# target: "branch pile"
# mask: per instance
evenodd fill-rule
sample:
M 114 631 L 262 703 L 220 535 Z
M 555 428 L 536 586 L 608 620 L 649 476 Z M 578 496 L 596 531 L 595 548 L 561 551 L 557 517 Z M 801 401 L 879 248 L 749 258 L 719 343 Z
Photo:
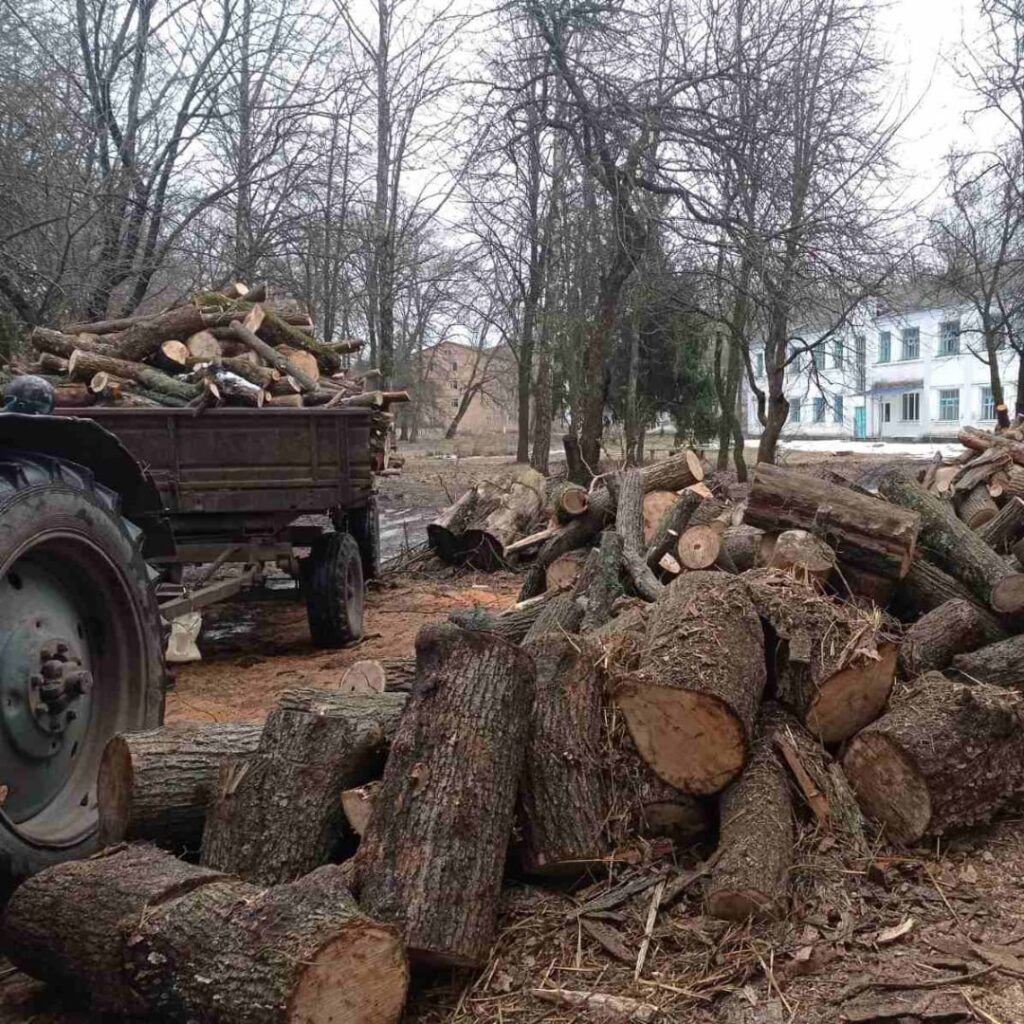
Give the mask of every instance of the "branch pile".
M 329 342 L 318 340 L 312 318 L 287 300 L 268 301 L 265 285 L 250 289 L 238 282 L 222 292 L 200 292 L 189 301 L 156 314 L 95 322 L 67 323 L 56 329 L 37 327 L 28 338 L 33 360 L 14 363 L 14 375 L 29 373 L 44 377 L 54 385 L 56 406 L 86 410 L 91 407 L 203 409 L 220 406 L 251 408 L 364 407 L 371 408 L 371 447 L 375 472 L 397 470 L 403 461 L 395 452 L 392 404 L 409 401 L 408 392 L 373 390 L 374 370 L 355 371 L 346 366 L 348 356 L 361 350 L 361 341 Z
M 1006 676 L 1021 654 L 1021 621 L 1011 606 L 1019 579 L 1012 565 L 910 474 L 887 470 L 873 495 L 862 486 L 768 466 L 757 466 L 744 510 L 686 481 L 686 456 L 615 476 L 571 499 L 542 544 L 571 536 L 541 568 L 578 549 L 576 572 L 514 610 L 422 628 L 416 640 L 415 680 L 407 694 L 298 690 L 283 695 L 258 736 L 213 727 L 113 741 L 99 794 L 106 838 L 145 837 L 177 852 L 203 828 L 198 868 L 139 844 L 113 848 L 107 859 L 46 870 L 15 893 L 4 920 L 3 952 L 25 970 L 81 993 L 102 1009 L 227 1022 L 241 984 L 271 985 L 278 1002 L 246 1020 L 328 1019 L 397 1021 L 405 991 L 405 959 L 420 972 L 489 968 L 503 903 L 524 875 L 539 899 L 564 902 L 576 942 L 595 942 L 617 962 L 629 961 L 635 988 L 614 992 L 549 989 L 541 958 L 524 954 L 523 997 L 635 1014 L 640 992 L 656 1000 L 664 975 L 647 972 L 659 909 L 692 889 L 706 918 L 771 926 L 809 908 L 799 866 L 809 846 L 833 863 L 832 884 L 843 887 L 870 872 L 880 835 L 898 845 L 989 821 L 1024 791 L 1024 699 Z M 504 496 L 482 487 L 447 519 L 479 532 L 471 557 L 485 565 L 509 552 L 512 522 L 525 531 L 556 493 L 542 480 L 522 478 Z M 713 535 L 720 555 L 706 568 L 663 564 L 694 524 Z M 616 907 L 633 896 L 645 903 L 640 948 L 624 947 Z M 575 902 L 568 885 L 608 875 L 626 895 Z M 71 922 L 95 903 L 105 911 L 76 934 Z M 888 593 L 905 624 L 865 594 Z M 697 857 L 702 866 L 690 872 L 668 866 Z M 334 949 L 338 967 L 328 971 L 320 949 Z M 332 943 L 344 927 L 352 949 Z M 199 960 L 215 966 L 196 982 Z

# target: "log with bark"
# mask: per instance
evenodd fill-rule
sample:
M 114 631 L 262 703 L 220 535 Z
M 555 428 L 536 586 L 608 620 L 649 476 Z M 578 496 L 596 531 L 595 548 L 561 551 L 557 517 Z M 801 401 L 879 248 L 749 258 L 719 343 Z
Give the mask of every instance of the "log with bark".
M 707 912 L 713 917 L 734 921 L 777 918 L 783 914 L 787 904 L 789 872 L 793 859 L 795 832 L 789 784 L 769 731 L 761 724 L 754 739 L 750 760 L 742 775 L 721 794 L 719 856 L 713 867 L 706 902 Z
M 977 530 L 995 518 L 998 512 L 998 507 L 990 495 L 986 484 L 980 484 L 970 490 L 964 492 L 962 497 L 954 501 L 954 507 L 959 518 L 972 529 Z
M 988 643 L 969 652 L 956 655 L 952 660 L 952 672 L 966 680 L 1020 690 L 1024 690 L 1024 634 Z
M 622 563 L 627 577 L 637 595 L 649 601 L 656 601 L 664 589 L 648 564 L 644 532 L 643 508 L 644 496 L 642 471 L 634 468 L 622 473 L 617 482 L 616 532 L 622 537 Z
M 546 572 L 546 585 L 549 590 L 553 588 L 564 589 L 573 585 L 581 574 L 589 552 L 584 549 L 577 549 L 561 556 L 548 566 Z
M 144 364 L 120 359 L 97 352 L 77 349 L 72 352 L 69 362 L 69 375 L 72 380 L 89 383 L 97 373 L 103 372 L 139 383 L 146 389 L 186 401 L 196 398 L 202 391 L 198 385 L 185 382 Z
M 979 536 L 991 547 L 998 552 L 1002 553 L 1011 549 L 1024 533 L 1024 500 L 1016 496 L 1011 496 L 995 516 L 978 529 Z
M 884 633 L 877 614 L 829 598 L 814 587 L 778 570 L 763 569 L 750 571 L 743 576 L 757 612 L 770 625 L 777 642 L 773 657 L 779 700 L 790 708 L 813 735 L 826 743 L 837 743 L 849 738 L 883 712 L 893 686 L 898 648 Z
M 64 407 L 69 408 L 80 408 L 92 405 L 97 400 L 87 383 L 73 383 L 54 387 L 54 406 L 58 408 Z
M 199 849 L 208 804 L 216 789 L 221 768 L 227 760 L 251 754 L 258 745 L 261 727 L 253 725 L 183 723 L 149 731 L 116 735 L 105 747 L 98 772 L 97 795 L 100 845 L 106 846 L 125 841 L 148 840 L 174 852 Z
M 648 566 L 656 572 L 664 556 L 676 548 L 680 537 L 685 530 L 694 512 L 703 499 L 697 492 L 685 488 L 675 499 L 659 520 L 649 541 L 646 558 Z M 675 492 L 650 492 L 658 494 Z
M 426 531 L 429 545 L 446 563 L 455 564 L 461 559 L 464 545 L 463 537 L 466 528 L 476 515 L 486 517 L 496 506 L 500 499 L 500 491 L 491 483 L 483 482 L 460 495 L 459 499 L 445 509 L 437 518 L 427 525 Z
M 932 671 L 895 695 L 888 713 L 850 740 L 842 764 L 865 814 L 881 823 L 892 840 L 912 844 L 926 835 L 940 835 L 951 829 L 987 821 L 1024 790 L 1024 708 L 1021 695 L 983 684 L 969 686 L 953 682 L 941 674 Z
M 703 795 L 717 792 L 738 776 L 746 762 L 757 711 L 766 679 L 763 631 L 743 579 L 716 572 L 695 572 L 678 577 L 650 609 L 638 668 L 618 681 L 613 695 L 641 755 L 664 781 L 688 794 Z
M 544 604 L 540 612 L 523 639 L 524 644 L 549 636 L 561 637 L 578 632 L 583 618 L 583 610 L 576 601 L 573 593 L 563 591 Z
M 614 603 L 625 594 L 621 579 L 622 557 L 622 537 L 613 530 L 606 530 L 601 535 L 599 545 L 589 551 L 587 561 L 576 585 L 574 596 L 583 613 L 579 631 L 586 633 L 601 627 L 611 618 Z
M 417 682 L 392 744 L 371 820 L 357 852 L 355 869 L 358 901 L 371 916 L 401 925 L 412 962 L 436 966 L 479 966 L 486 962 L 493 937 L 506 848 L 513 820 L 518 782 L 524 761 L 534 694 L 535 664 L 527 652 L 494 636 L 445 625 L 423 627 L 416 638 Z
M 771 559 L 775 541 L 775 535 L 766 533 L 757 527 L 743 524 L 727 528 L 721 536 L 721 550 L 727 553 L 732 562 L 740 572 L 767 566 Z
M 802 581 L 815 581 L 824 583 L 834 570 L 836 563 L 835 553 L 824 540 L 805 530 L 786 530 L 779 534 L 775 541 L 768 563 L 769 567 L 789 572 Z
M 743 522 L 775 532 L 791 529 L 808 530 L 823 539 L 843 562 L 883 577 L 901 579 L 908 572 L 914 553 L 921 520 L 916 513 L 822 479 L 762 463 L 756 467 Z
M 214 361 L 221 358 L 223 354 L 222 345 L 216 336 L 209 331 L 203 330 L 188 337 L 185 342 L 190 358 L 206 361 Z
M 526 469 L 502 496 L 497 507 L 484 517 L 477 513 L 462 534 L 463 558 L 467 564 L 482 571 L 493 571 L 505 565 L 505 549 L 527 529 L 544 505 L 545 478 L 534 469 Z
M 230 325 L 235 339 L 259 355 L 266 363 L 286 376 L 294 379 L 304 391 L 313 392 L 317 391 L 317 382 L 306 375 L 287 358 L 258 337 L 253 331 L 239 320 L 233 320 Z
M 111 345 L 89 334 L 66 334 L 41 327 L 35 327 L 29 337 L 29 344 L 39 353 L 48 353 L 68 360 L 76 349 L 97 352 L 108 355 L 114 355 L 114 350 Z
M 964 426 L 958 433 L 958 440 L 961 445 L 974 451 L 983 453 L 994 448 L 1009 455 L 1013 462 L 1019 466 L 1024 466 L 1024 443 L 1001 435 L 969 426 Z
M 178 340 L 169 340 L 161 343 L 147 361 L 152 365 L 166 373 L 177 375 L 184 373 L 188 369 L 189 353 L 184 343 Z
M 8 905 L 2 927 L 4 952 L 27 973 L 76 994 L 95 1010 L 152 1017 L 177 1024 L 200 1021 L 212 1024 L 309 1024 L 313 1021 L 391 1024 L 401 1016 L 409 975 L 397 929 L 371 921 L 361 913 L 345 886 L 341 869 L 328 865 L 294 884 L 265 889 L 186 863 L 150 846 L 116 847 L 90 860 L 65 863 L 40 873 L 22 885 Z
M 645 545 L 649 547 L 654 540 L 664 517 L 677 503 L 679 496 L 675 491 L 649 491 L 643 495 L 643 533 Z
M 517 643 L 522 640 L 541 614 L 548 603 L 558 598 L 564 592 L 557 590 L 551 590 L 498 613 L 493 613 L 479 606 L 469 609 L 461 609 L 450 613 L 448 618 L 450 622 L 467 630 L 492 633 L 510 642 Z
M 967 587 L 926 558 L 916 558 L 906 577 L 900 582 L 894 593 L 892 608 L 906 621 L 914 621 L 920 614 L 931 611 L 950 600 L 964 600 L 974 604 L 985 617 L 991 627 L 998 628 L 999 620 L 975 596 Z
M 904 678 L 910 679 L 929 671 L 941 671 L 947 668 L 957 656 L 1005 638 L 1006 633 L 993 622 L 992 618 L 971 601 L 960 599 L 951 599 L 928 612 L 906 630 L 900 647 L 898 670 Z
M 295 689 L 282 694 L 264 725 L 258 749 L 249 757 L 230 761 L 221 768 L 217 791 L 208 811 L 202 846 L 202 864 L 260 883 L 276 884 L 297 878 L 336 856 L 344 836 L 339 792 L 378 778 L 384 764 L 388 742 L 395 731 L 407 697 L 399 692 L 357 697 L 329 690 Z
M 548 500 L 552 514 L 559 523 L 564 524 L 581 515 L 587 510 L 589 496 L 586 488 L 570 481 L 561 481 L 553 487 Z
M 998 614 L 1015 614 L 1024 609 L 1024 574 L 1015 573 L 977 534 L 961 521 L 936 497 L 927 493 L 917 483 L 891 471 L 879 480 L 879 491 L 892 502 L 918 514 L 921 528 L 920 538 L 928 556 L 949 573 L 964 583 L 976 597 Z
M 169 340 L 187 338 L 203 330 L 205 325 L 202 311 L 191 304 L 185 304 L 149 318 L 136 319 L 117 337 L 116 350 L 117 357 L 127 362 L 138 362 L 150 356 L 159 349 L 162 343 Z

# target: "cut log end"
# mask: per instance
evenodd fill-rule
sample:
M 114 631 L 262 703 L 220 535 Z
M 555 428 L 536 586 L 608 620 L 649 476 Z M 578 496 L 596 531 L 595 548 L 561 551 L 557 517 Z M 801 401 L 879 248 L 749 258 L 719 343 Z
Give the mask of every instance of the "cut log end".
M 853 738 L 843 760 L 843 767 L 863 811 L 870 817 L 885 823 L 887 833 L 893 840 L 908 844 L 918 841 L 925 833 L 931 819 L 931 799 L 927 785 L 918 770 L 904 752 L 884 734 L 868 732 Z
M 996 582 L 991 591 L 990 602 L 992 609 L 998 613 L 1010 615 L 1024 611 L 1024 573 L 1013 573 Z
M 101 846 L 109 846 L 123 841 L 127 835 L 130 818 L 130 799 L 133 786 L 133 766 L 128 744 L 122 736 L 115 736 L 104 749 L 98 773 L 97 796 L 99 811 L 99 842 Z
M 324 944 L 310 961 L 304 965 L 284 1019 L 290 1024 L 392 1024 L 401 1017 L 406 991 L 407 969 L 401 941 L 395 928 L 360 919 Z
M 677 548 L 679 561 L 686 569 L 697 570 L 706 569 L 713 565 L 718 558 L 721 547 L 721 537 L 718 531 L 709 526 L 695 526 L 689 528 L 680 536 Z
M 838 672 L 823 682 L 817 697 L 812 702 L 806 716 L 805 724 L 812 733 L 825 743 L 836 743 L 845 740 L 879 717 L 887 703 L 894 683 L 898 646 L 888 642 L 879 646 L 879 660 L 865 659 Z
M 723 702 L 709 694 L 680 690 L 655 684 L 631 681 L 616 691 L 615 700 L 626 718 L 630 732 L 640 754 L 664 781 L 685 793 L 693 795 L 708 795 L 719 791 L 741 773 L 747 757 L 748 739 L 742 724 Z
M 801 579 L 812 579 L 824 582 L 834 569 L 836 560 L 835 554 L 831 547 L 819 538 L 805 530 L 790 530 L 780 533 L 776 540 L 768 563 L 771 567 L 793 572 Z

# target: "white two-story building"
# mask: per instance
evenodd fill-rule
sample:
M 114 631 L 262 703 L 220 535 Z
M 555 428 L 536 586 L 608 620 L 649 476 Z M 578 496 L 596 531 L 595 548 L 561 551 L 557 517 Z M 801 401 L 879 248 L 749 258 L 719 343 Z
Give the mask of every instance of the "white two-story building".
M 974 353 L 985 353 L 976 315 L 969 306 L 951 302 L 903 306 L 898 310 L 879 310 L 818 345 L 813 330 L 802 335 L 814 354 L 805 352 L 791 362 L 785 385 L 791 411 L 782 438 L 927 440 L 954 437 L 961 426 L 968 424 L 992 428 L 996 421 L 989 366 Z M 1006 405 L 1014 410 L 1019 356 L 1006 344 L 998 355 Z M 754 396 L 745 388 L 744 399 L 747 430 L 755 438 L 760 432 Z M 766 387 L 762 353 L 753 353 L 760 386 Z

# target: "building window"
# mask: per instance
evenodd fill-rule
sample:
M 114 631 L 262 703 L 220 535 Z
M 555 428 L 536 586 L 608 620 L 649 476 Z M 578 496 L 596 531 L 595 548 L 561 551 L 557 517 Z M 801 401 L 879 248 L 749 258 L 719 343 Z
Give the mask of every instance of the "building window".
M 460 402 L 459 404 L 459 399 L 452 399 L 451 402 L 451 407 L 454 409 L 458 409 Z
M 902 345 L 901 354 L 901 360 L 911 360 L 920 358 L 920 332 L 918 327 L 910 327 L 902 330 L 901 341 Z
M 857 386 L 858 392 L 866 392 L 866 337 L 862 334 L 857 334 L 855 340 Z
M 844 360 L 843 351 L 843 344 L 841 340 L 836 340 L 833 344 L 833 361 L 836 369 L 842 369 Z
M 920 394 L 917 392 L 902 393 L 902 420 L 908 422 L 917 422 L 920 418 Z
M 981 417 L 984 420 L 996 420 L 996 415 L 995 404 L 991 386 L 986 386 L 981 389 L 982 406 Z
M 838 394 L 834 396 L 833 415 L 833 421 L 839 424 L 843 424 L 843 396 Z
M 828 353 L 823 345 L 812 352 L 812 359 L 816 371 L 822 371 L 828 368 Z
M 814 423 L 820 423 L 825 421 L 825 401 L 824 397 L 816 397 L 814 400 Z
M 891 402 L 885 402 L 883 408 L 883 423 L 891 423 Z
M 939 355 L 946 356 L 960 354 L 960 320 L 939 323 Z
M 457 359 L 453 359 L 451 363 L 451 370 L 454 372 L 458 370 L 459 366 Z
M 939 420 L 944 421 L 955 421 L 959 420 L 959 389 L 944 389 L 939 391 Z
M 793 398 L 790 402 L 789 418 L 790 422 L 797 423 L 801 421 L 801 398 Z
M 891 332 L 880 332 L 879 337 L 879 349 L 878 362 L 885 363 L 891 361 Z
M 759 378 L 763 377 L 765 373 L 765 361 L 763 352 L 758 352 L 755 357 L 756 361 L 755 367 L 756 369 L 756 376 Z
M 459 384 L 457 380 L 452 380 L 450 386 L 453 391 L 459 391 Z

